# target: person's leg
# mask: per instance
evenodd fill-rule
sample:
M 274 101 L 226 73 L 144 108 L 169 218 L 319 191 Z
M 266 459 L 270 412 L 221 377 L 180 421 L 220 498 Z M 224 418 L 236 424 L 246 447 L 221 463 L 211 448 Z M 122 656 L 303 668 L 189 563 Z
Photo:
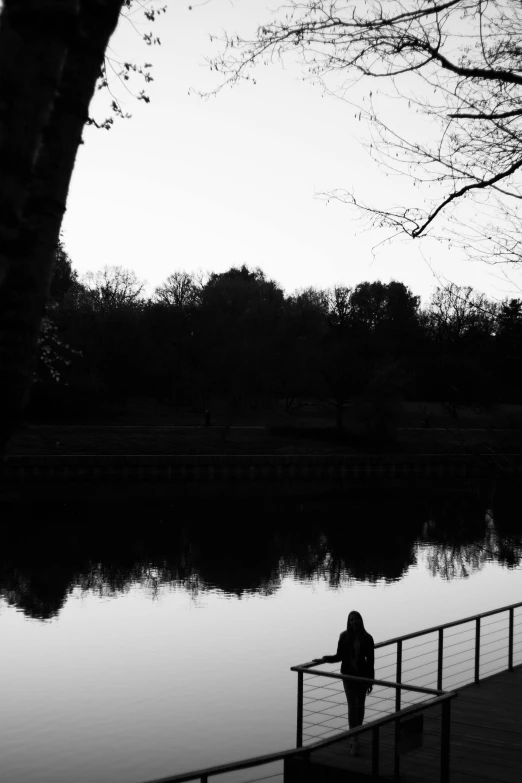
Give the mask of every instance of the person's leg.
M 363 724 L 365 711 L 366 685 L 357 684 L 355 687 L 354 703 L 355 711 L 355 725 L 360 726 Z M 358 755 L 360 751 L 360 742 L 359 737 L 355 737 L 353 751 L 355 755 Z
M 358 696 L 358 713 L 357 717 L 358 721 L 358 725 L 362 725 L 364 721 L 365 711 L 365 704 L 367 692 L 367 686 L 364 685 L 360 687 L 360 689 Z
M 358 726 L 359 708 L 358 690 L 354 684 L 343 681 L 348 707 L 348 718 L 349 728 L 352 729 Z M 359 751 L 359 743 L 357 737 L 351 739 L 349 745 L 349 752 L 353 755 L 358 755 Z
M 350 730 L 358 725 L 357 721 L 358 713 L 358 703 L 356 690 L 353 685 L 344 680 L 343 682 L 348 708 L 348 722 Z

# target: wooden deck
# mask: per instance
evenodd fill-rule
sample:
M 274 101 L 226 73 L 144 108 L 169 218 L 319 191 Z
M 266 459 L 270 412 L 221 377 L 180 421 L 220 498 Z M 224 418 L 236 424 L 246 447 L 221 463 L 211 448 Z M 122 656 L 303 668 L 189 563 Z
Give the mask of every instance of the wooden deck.
M 458 697 L 451 702 L 450 783 L 522 783 L 522 665 L 510 672 L 506 671 L 460 689 Z M 355 758 L 348 753 L 348 741 L 344 740 L 323 749 L 311 753 L 309 774 L 304 774 L 303 759 L 293 759 L 291 766 L 297 765 L 288 778 L 315 783 L 349 783 L 371 779 L 371 733 L 361 737 L 361 755 Z M 424 738 L 422 747 L 400 757 L 400 780 L 406 783 L 434 783 L 440 781 L 440 705 L 424 712 Z M 393 780 L 393 764 L 394 730 L 391 724 L 380 729 L 379 779 Z

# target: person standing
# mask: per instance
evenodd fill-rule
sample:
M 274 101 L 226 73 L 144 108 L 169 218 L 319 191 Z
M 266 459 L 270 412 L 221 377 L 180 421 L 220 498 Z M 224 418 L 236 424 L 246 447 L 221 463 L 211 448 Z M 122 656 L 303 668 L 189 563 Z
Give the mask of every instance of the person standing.
M 314 659 L 314 663 L 332 663 L 341 662 L 341 674 L 363 677 L 371 679 L 375 679 L 374 662 L 374 639 L 365 629 L 361 614 L 356 611 L 351 611 L 348 616 L 346 631 L 342 632 L 339 638 L 336 655 L 326 655 L 318 659 Z M 364 720 L 366 695 L 372 692 L 373 686 L 355 681 L 343 680 L 348 708 L 348 721 L 350 729 L 362 725 Z M 357 737 L 350 744 L 350 753 L 358 755 L 360 747 Z

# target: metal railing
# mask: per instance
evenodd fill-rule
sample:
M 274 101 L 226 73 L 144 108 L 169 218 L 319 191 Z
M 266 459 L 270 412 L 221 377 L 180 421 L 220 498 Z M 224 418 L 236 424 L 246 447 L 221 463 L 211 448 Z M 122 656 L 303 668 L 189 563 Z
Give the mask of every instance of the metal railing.
M 388 681 L 344 675 L 337 672 L 325 672 L 315 668 L 317 664 L 310 662 L 292 668 L 298 675 L 297 718 L 297 748 L 303 747 L 304 726 L 319 726 L 322 733 L 334 733 L 338 740 L 340 730 L 343 738 L 371 732 L 372 738 L 372 776 L 377 778 L 379 774 L 380 754 L 380 728 L 391 722 L 395 722 L 394 753 L 394 774 L 398 779 L 400 770 L 400 756 L 399 749 L 401 722 L 403 718 L 426 710 L 440 704 L 442 708 L 440 738 L 440 783 L 449 783 L 449 760 L 450 714 L 451 700 L 457 696 L 456 692 L 445 692 L 441 690 Z M 319 691 L 320 695 L 316 694 L 308 697 L 308 705 L 305 701 L 305 675 L 308 675 L 308 681 L 325 678 L 333 680 L 337 686 L 345 681 L 372 685 L 374 690 L 384 691 L 390 688 L 394 693 L 394 709 L 380 708 L 376 709 L 380 716 L 358 728 L 343 732 L 339 726 L 339 722 L 346 724 L 346 700 L 343 688 L 334 688 L 317 683 L 308 687 L 308 691 Z M 403 691 L 415 694 L 417 699 L 429 696 L 433 698 L 401 708 L 401 695 Z M 373 701 L 388 701 L 382 697 L 371 694 Z M 311 706 L 313 702 L 320 702 L 319 709 L 315 709 Z M 313 715 L 320 716 L 319 722 L 315 722 L 311 719 Z M 317 749 L 317 743 L 305 747 Z M 334 742 L 336 738 L 330 738 L 329 742 Z
M 373 774 L 379 776 L 379 728 L 391 722 L 397 722 L 429 708 L 441 705 L 442 711 L 443 740 L 441 754 L 441 781 L 445 783 L 449 782 L 449 757 L 450 711 L 451 700 L 456 697 L 457 693 L 442 693 L 422 704 L 406 707 L 391 715 L 369 722 L 362 726 L 335 737 L 322 740 L 305 747 L 301 747 L 221 765 L 201 769 L 190 772 L 148 781 L 148 783 L 188 783 L 188 781 L 198 780 L 202 783 L 208 783 L 210 777 L 247 770 L 255 767 L 273 765 L 299 756 L 309 762 L 311 753 L 336 743 L 342 738 L 372 732 L 372 766 Z M 248 783 L 254 783 L 283 776 L 283 770 L 275 773 L 248 780 Z M 407 687 L 394 683 L 384 683 L 388 686 L 398 688 Z M 421 693 L 429 693 L 429 689 L 417 688 Z M 383 681 L 367 680 L 368 683 L 378 683 Z M 343 678 L 346 676 L 333 674 L 332 676 Z M 291 667 L 296 671 L 302 667 Z
M 449 780 L 449 752 L 451 700 L 456 697 L 455 689 L 522 663 L 522 615 L 521 602 L 377 643 L 375 647 L 377 671 L 384 673 L 389 670 L 395 681 L 356 678 L 316 669 L 312 662 L 291 668 L 298 673 L 297 744 L 296 748 L 154 780 L 147 783 L 185 783 L 195 780 L 207 783 L 210 777 L 241 773 L 240 783 L 254 783 L 283 776 L 283 770 L 274 771 L 274 766 L 279 766 L 298 756 L 309 760 L 312 752 L 336 743 L 345 738 L 371 732 L 372 739 L 372 768 L 374 776 L 379 774 L 379 730 L 391 722 L 395 723 L 397 741 L 400 720 L 441 705 L 440 760 L 440 780 L 445 783 Z M 312 698 L 311 678 L 321 677 L 334 683 L 341 698 L 331 697 L 339 709 L 331 726 L 327 725 L 331 717 L 326 709 L 321 738 L 311 735 L 308 713 L 321 711 L 308 708 L 311 702 L 320 700 L 317 693 Z M 346 725 L 346 703 L 342 679 L 366 681 L 375 687 L 367 700 L 367 714 L 370 719 L 364 725 L 349 731 L 343 730 L 340 724 Z M 265 766 L 263 777 L 246 779 L 242 771 Z M 395 753 L 395 773 L 399 773 L 399 757 Z M 470 626 L 451 633 L 446 631 L 460 626 Z M 492 616 L 500 616 L 492 621 L 483 622 Z M 420 642 L 415 641 L 422 637 L 429 637 Z M 414 676 L 404 680 L 412 672 Z M 305 736 L 310 743 L 304 744 Z M 428 687 L 431 682 L 437 687 Z
M 522 662 L 522 602 L 496 609 L 384 641 L 375 645 L 376 658 L 375 667 L 385 679 L 393 674 L 395 681 L 419 684 L 439 689 L 453 690 L 504 670 L 511 670 L 516 662 Z
M 382 679 L 442 691 L 451 691 L 506 669 L 512 669 L 515 661 L 522 662 L 522 618 L 522 602 L 380 642 L 375 645 L 375 667 Z M 298 696 L 299 704 L 298 725 L 303 724 L 301 740 L 298 733 L 298 744 L 304 740 L 313 741 L 342 730 L 346 725 L 346 701 L 341 681 L 337 683 L 326 694 L 324 685 L 320 691 L 310 675 L 302 681 L 298 676 L 298 695 L 303 688 L 302 696 Z M 404 688 L 391 695 L 389 688 L 377 686 L 367 700 L 367 716 L 373 718 L 393 712 L 420 699 L 413 688 Z M 319 723 L 313 720 L 314 712 L 327 717 Z M 328 705 L 326 712 L 320 708 L 323 703 Z M 302 664 L 309 670 L 313 664 Z

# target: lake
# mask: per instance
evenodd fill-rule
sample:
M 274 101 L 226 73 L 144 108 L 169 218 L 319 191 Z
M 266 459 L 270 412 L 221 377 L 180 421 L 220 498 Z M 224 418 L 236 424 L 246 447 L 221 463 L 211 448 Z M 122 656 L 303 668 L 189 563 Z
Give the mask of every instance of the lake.
M 295 746 L 297 676 L 289 667 L 334 652 L 349 610 L 358 609 L 376 642 L 522 600 L 522 546 L 518 496 L 441 493 L 414 497 L 398 492 L 386 497 L 352 497 L 326 518 L 242 517 L 212 522 L 177 512 L 174 505 L 94 509 L 82 505 L 12 511 L 4 515 L 0 573 L 0 781 L 10 783 L 134 783 Z

